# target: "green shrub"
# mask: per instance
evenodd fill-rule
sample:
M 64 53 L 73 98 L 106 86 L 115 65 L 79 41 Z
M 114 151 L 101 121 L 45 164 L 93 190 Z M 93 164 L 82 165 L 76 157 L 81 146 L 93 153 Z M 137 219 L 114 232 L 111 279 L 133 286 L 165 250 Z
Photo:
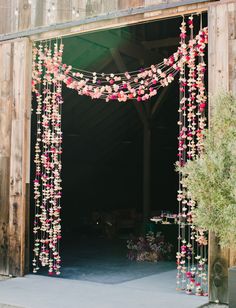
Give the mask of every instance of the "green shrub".
M 187 162 L 185 166 L 181 167 L 177 166 L 177 170 L 182 172 L 183 176 L 183 182 L 186 186 L 190 197 L 198 203 L 193 213 L 194 217 L 194 223 L 197 227 L 212 231 L 219 237 L 219 242 L 222 247 L 236 246 L 236 99 L 230 93 L 223 93 L 212 99 L 212 114 L 210 114 L 210 129 L 206 130 L 204 144 L 204 153 L 192 161 Z

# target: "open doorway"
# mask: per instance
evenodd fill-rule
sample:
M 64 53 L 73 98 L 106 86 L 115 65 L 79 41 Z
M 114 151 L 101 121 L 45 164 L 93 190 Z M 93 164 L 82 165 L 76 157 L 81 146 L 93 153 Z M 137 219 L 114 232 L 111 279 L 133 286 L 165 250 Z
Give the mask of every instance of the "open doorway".
M 174 164 L 176 160 L 178 127 L 177 123 L 179 90 L 177 81 L 174 81 L 166 90 L 165 94 L 153 98 L 138 111 L 134 104 L 112 102 L 94 101 L 86 97 L 78 97 L 76 92 L 63 88 L 64 103 L 62 111 L 63 149 L 62 166 L 63 193 L 62 204 L 62 225 L 63 237 L 61 249 L 63 265 L 61 277 L 87 280 L 105 283 L 118 283 L 142 277 L 175 268 L 175 262 L 153 263 L 142 262 L 138 263 L 130 261 L 127 257 L 127 241 L 131 235 L 136 237 L 143 236 L 149 231 L 162 232 L 166 241 L 177 247 L 177 225 L 153 225 L 146 219 L 163 212 L 178 213 L 178 206 L 176 196 L 178 177 L 174 170 Z M 161 21 L 70 37 L 63 40 L 65 46 L 63 62 L 89 71 L 112 72 L 141 69 L 159 61 L 176 51 L 179 40 L 179 26 L 181 18 Z M 144 185 L 146 180 L 144 162 L 144 129 L 143 116 L 148 120 L 150 135 L 150 169 L 148 182 L 149 190 L 149 207 L 144 209 Z M 196 25 L 196 31 L 200 30 Z

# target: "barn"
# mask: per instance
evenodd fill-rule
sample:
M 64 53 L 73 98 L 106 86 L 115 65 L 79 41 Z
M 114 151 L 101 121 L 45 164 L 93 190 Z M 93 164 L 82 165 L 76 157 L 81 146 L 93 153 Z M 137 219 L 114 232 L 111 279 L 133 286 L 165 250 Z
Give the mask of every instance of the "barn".
M 23 276 L 32 271 L 31 267 L 33 234 L 32 227 L 34 204 L 33 190 L 35 138 L 37 131 L 37 120 L 35 114 L 36 99 L 32 91 L 33 49 L 41 42 L 52 44 L 56 41 L 62 41 L 64 45 L 63 62 L 88 72 L 129 72 L 158 63 L 169 56 L 178 48 L 179 38 L 179 27 L 184 16 L 194 16 L 196 31 L 207 25 L 209 37 L 206 64 L 207 64 L 208 118 L 209 124 L 214 110 L 214 101 L 212 96 L 222 90 L 231 91 L 236 95 L 236 3 L 232 0 L 209 1 L 199 0 L 128 0 L 25 0 L 13 1 L 1 0 L 0 5 L 2 16 L 0 23 L 0 194 L 0 275 Z M 174 170 L 177 147 L 176 137 L 178 128 L 176 122 L 179 94 L 178 83 L 174 82 L 168 87 L 164 88 L 156 98 L 151 98 L 149 105 L 136 104 L 95 103 L 88 97 L 80 97 L 68 88 L 63 89 L 64 104 L 62 114 L 63 144 L 64 152 L 62 160 L 63 166 L 62 177 L 64 194 L 62 200 L 64 208 L 62 215 L 68 254 L 77 235 L 95 231 L 89 220 L 103 224 L 99 232 L 105 232 L 108 237 L 112 237 L 114 232 L 123 233 L 126 228 L 135 228 L 140 224 L 140 230 L 148 226 L 147 219 L 162 211 L 174 213 L 179 211 L 175 193 L 178 188 L 178 178 Z M 208 272 L 209 300 L 227 303 L 228 268 L 236 264 L 236 253 L 233 249 L 221 250 L 214 234 L 209 234 L 208 253 Z M 118 231 L 104 227 L 104 219 L 110 223 L 115 219 L 110 213 L 116 213 Z M 177 229 L 173 228 L 170 233 L 177 238 Z

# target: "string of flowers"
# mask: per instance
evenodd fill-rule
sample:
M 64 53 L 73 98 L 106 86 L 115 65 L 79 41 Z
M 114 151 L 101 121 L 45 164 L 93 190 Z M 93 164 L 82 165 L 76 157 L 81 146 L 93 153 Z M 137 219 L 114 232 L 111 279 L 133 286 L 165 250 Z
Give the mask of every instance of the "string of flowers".
M 125 102 L 129 100 L 135 100 L 139 102 L 147 101 L 152 97 L 158 94 L 160 88 L 167 86 L 174 80 L 174 78 L 178 73 L 182 65 L 189 61 L 188 52 L 189 54 L 189 46 L 185 45 L 185 55 L 180 47 L 179 49 L 167 59 L 165 59 L 160 63 L 138 71 L 115 74 L 115 73 L 108 74 L 84 71 L 73 68 L 64 64 L 63 68 L 65 75 L 63 82 L 65 82 L 66 86 L 77 91 L 79 95 L 85 95 L 89 96 L 93 99 L 104 99 L 107 103 L 111 100 L 117 100 L 120 102 Z M 202 46 L 199 42 L 195 41 L 193 48 L 195 51 Z
M 180 89 L 180 94 L 179 119 L 178 124 L 179 126 L 178 165 L 182 166 L 188 161 L 193 159 L 203 151 L 203 131 L 206 125 L 205 109 L 206 107 L 206 95 L 204 81 L 205 66 L 204 59 L 205 50 L 208 36 L 207 29 L 200 30 L 197 36 L 193 39 L 193 16 L 188 17 L 188 24 L 190 32 L 189 51 L 186 53 L 186 45 L 185 41 L 187 29 L 184 18 L 180 28 L 181 45 L 180 48 L 187 58 L 186 63 L 182 63 L 179 81 Z M 207 295 L 206 251 L 207 239 L 205 233 L 201 230 L 197 230 L 194 225 L 192 212 L 196 205 L 195 201 L 189 198 L 186 187 L 183 183 L 183 175 L 179 171 L 179 188 L 177 198 L 179 205 L 179 225 L 177 263 L 177 290 L 185 290 L 187 294 Z
M 61 207 L 60 203 L 61 195 L 61 156 L 62 150 L 61 145 L 62 141 L 61 122 L 62 86 L 61 81 L 61 65 L 63 49 L 63 45 L 61 43 L 58 51 L 58 42 L 56 42 L 52 51 L 51 43 L 45 45 L 41 44 L 38 47 L 34 46 L 33 51 L 33 73 L 32 88 L 37 100 L 37 107 L 36 111 L 37 119 L 37 132 L 35 150 L 35 161 L 36 170 L 34 184 L 35 214 L 33 231 L 34 235 L 34 245 L 33 272 L 35 273 L 39 270 L 40 264 L 43 266 L 48 266 L 50 275 L 54 273 L 60 275 L 60 265 L 61 261 L 59 251 L 59 242 L 61 237 L 60 214 Z
M 32 88 L 36 98 L 37 131 L 35 149 L 35 176 L 34 185 L 35 213 L 33 230 L 34 234 L 34 247 L 33 270 L 36 274 L 41 266 L 47 266 L 50 275 L 55 273 L 59 275 L 61 263 L 59 247 L 61 236 L 61 220 L 60 216 L 61 206 L 61 156 L 62 152 L 61 107 L 63 102 L 62 93 L 62 83 L 74 90 L 80 95 L 85 95 L 95 99 L 101 98 L 107 102 L 112 101 L 124 102 L 131 101 L 146 102 L 152 97 L 158 94 L 160 88 L 168 86 L 179 73 L 180 92 L 179 119 L 179 145 L 178 150 L 179 164 L 183 165 L 188 159 L 192 159 L 203 150 L 203 131 L 206 124 L 204 112 L 206 105 L 206 96 L 204 82 L 205 64 L 203 60 L 207 41 L 207 28 L 201 29 L 197 36 L 193 39 L 193 21 L 191 16 L 188 22 L 192 34 L 190 41 L 186 43 L 187 32 L 185 20 L 181 23 L 180 45 L 175 53 L 160 63 L 146 68 L 131 72 L 105 74 L 81 70 L 62 63 L 63 44 L 57 40 L 53 42 L 41 42 L 33 47 L 33 65 Z M 199 287 L 198 276 L 205 271 L 203 254 L 199 252 L 205 244 L 205 235 L 196 231 L 192 222 L 191 209 L 195 206 L 195 202 L 187 198 L 187 192 L 182 182 L 180 173 L 180 185 L 178 193 L 179 209 L 179 247 L 177 255 L 177 265 L 178 271 L 177 280 L 178 288 L 188 290 L 190 282 L 194 287 Z M 196 258 L 194 253 L 196 238 L 198 242 Z M 195 259 L 198 263 L 197 270 L 194 270 Z

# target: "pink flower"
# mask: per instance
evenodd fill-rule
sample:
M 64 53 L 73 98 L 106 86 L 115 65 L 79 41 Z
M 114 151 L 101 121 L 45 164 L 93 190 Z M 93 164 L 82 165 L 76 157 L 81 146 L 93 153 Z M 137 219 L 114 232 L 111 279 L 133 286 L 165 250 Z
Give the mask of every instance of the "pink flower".
M 70 77 L 66 79 L 66 85 L 70 85 L 73 81 L 72 77 Z

